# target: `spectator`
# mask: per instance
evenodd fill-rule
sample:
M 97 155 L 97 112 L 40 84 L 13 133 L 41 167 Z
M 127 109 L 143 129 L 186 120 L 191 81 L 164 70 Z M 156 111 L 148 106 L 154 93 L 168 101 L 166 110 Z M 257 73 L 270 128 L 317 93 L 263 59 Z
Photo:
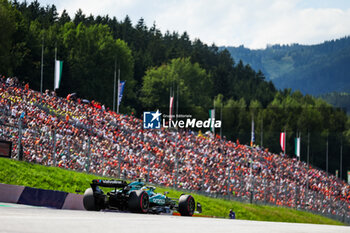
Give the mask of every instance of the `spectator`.
M 229 216 L 230 219 L 235 219 L 236 218 L 235 213 L 232 209 L 230 209 Z
M 23 156 L 25 160 L 49 166 L 56 165 L 63 168 L 94 173 L 101 175 L 131 179 L 148 177 L 149 170 L 149 181 L 156 184 L 171 186 L 175 185 L 180 188 L 200 191 L 213 195 L 232 195 L 243 200 L 253 200 L 297 208 L 303 208 L 329 214 L 349 213 L 350 188 L 348 184 L 320 170 L 309 167 L 303 162 L 269 152 L 263 148 L 251 147 L 216 137 L 210 137 L 190 131 L 175 131 L 164 129 L 153 131 L 142 130 L 142 121 L 134 116 L 123 115 L 110 111 L 97 101 L 75 101 L 71 98 L 62 98 L 50 95 L 48 90 L 43 94 L 18 85 L 18 79 L 2 77 L 0 81 L 0 134 L 2 138 L 13 141 L 13 154 L 17 155 L 18 121 L 23 114 Z

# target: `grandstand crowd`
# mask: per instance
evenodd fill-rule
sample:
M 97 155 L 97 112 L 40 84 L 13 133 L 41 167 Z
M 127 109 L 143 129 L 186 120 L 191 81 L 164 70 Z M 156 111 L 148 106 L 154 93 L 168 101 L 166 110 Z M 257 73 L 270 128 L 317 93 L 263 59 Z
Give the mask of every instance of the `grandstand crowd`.
M 152 130 L 144 130 L 140 119 L 132 115 L 117 114 L 98 102 L 79 99 L 74 94 L 64 98 L 56 96 L 55 92 L 46 91 L 42 93 L 30 89 L 28 84 L 20 83 L 16 77 L 0 77 L 0 140 L 9 140 L 13 142 L 13 156 L 17 155 L 20 148 L 18 141 L 22 144 L 24 160 L 41 164 L 97 174 L 112 177 L 122 177 L 128 179 L 145 178 L 151 183 L 221 195 L 232 196 L 243 199 L 269 203 L 284 206 L 302 208 L 326 214 L 350 216 L 350 186 L 334 176 L 283 154 L 275 154 L 258 147 L 252 147 L 216 137 L 199 134 L 190 130 L 174 130 L 170 129 Z

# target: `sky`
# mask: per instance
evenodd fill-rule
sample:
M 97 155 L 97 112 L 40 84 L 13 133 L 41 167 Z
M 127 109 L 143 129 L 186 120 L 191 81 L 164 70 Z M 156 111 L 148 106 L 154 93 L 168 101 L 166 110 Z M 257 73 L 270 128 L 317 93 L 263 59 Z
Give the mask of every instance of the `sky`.
M 213 0 L 97 0 L 39 0 L 42 6 L 54 4 L 60 14 L 65 8 L 72 18 L 79 8 L 87 15 L 105 15 L 114 16 L 121 22 L 127 14 L 130 17 L 134 26 L 141 17 L 145 20 L 145 24 L 150 27 L 155 23 L 157 27 L 163 33 L 168 30 L 171 32 L 175 31 L 181 34 L 186 31 L 189 35 L 191 40 L 198 38 L 209 45 L 214 44 L 218 46 L 238 46 L 243 45 L 248 48 L 255 49 L 264 49 L 267 45 L 296 43 L 303 44 L 316 44 L 350 35 L 350 0 Z

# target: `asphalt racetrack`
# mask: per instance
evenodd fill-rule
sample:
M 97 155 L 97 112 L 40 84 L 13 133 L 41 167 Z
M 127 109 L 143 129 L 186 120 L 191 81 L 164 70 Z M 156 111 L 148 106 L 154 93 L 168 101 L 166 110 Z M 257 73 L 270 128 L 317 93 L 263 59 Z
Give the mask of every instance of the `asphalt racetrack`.
M 333 233 L 341 233 L 346 232 L 350 233 L 350 227 L 344 226 L 317 225 L 309 224 L 301 224 L 268 222 L 206 218 L 194 217 L 187 217 L 163 215 L 132 214 L 128 213 L 112 212 L 94 212 L 54 209 L 13 204 L 0 203 L 0 232 L 53 233 L 59 232 L 68 233 L 107 232 L 121 232 L 136 233 L 140 232 L 151 233 L 161 233 L 186 232 L 215 233 L 228 232 L 243 233 L 247 232 L 254 233 L 282 233 L 286 232 L 295 233 L 303 232 L 308 233 Z

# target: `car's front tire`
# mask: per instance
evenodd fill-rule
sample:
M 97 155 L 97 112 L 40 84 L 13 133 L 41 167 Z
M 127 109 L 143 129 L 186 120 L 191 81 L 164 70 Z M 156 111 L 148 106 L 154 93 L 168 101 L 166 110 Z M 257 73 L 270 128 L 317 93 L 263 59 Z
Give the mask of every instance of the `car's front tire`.
M 136 190 L 130 192 L 128 200 L 128 207 L 131 212 L 138 213 L 147 213 L 149 209 L 149 197 L 148 193 L 143 190 Z

